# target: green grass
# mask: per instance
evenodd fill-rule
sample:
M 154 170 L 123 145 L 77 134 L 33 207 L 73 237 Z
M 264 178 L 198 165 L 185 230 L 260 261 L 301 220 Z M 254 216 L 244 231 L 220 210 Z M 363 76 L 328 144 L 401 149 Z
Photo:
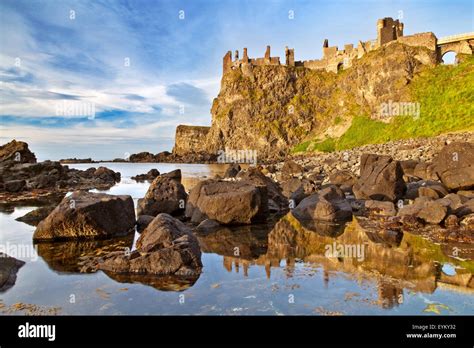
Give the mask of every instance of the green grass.
M 310 150 L 317 150 L 327 152 L 352 148 L 368 144 L 380 143 L 407 138 L 436 136 L 443 133 L 457 131 L 474 131 L 474 57 L 468 55 L 463 62 L 456 66 L 439 65 L 434 68 L 424 70 L 421 74 L 414 78 L 409 86 L 410 102 L 420 103 L 420 114 L 418 118 L 410 116 L 395 116 L 391 123 L 384 123 L 370 118 L 366 116 L 356 115 L 347 131 L 338 139 L 327 139 L 322 141 L 317 139 L 309 140 L 294 147 L 293 152 L 298 152 Z

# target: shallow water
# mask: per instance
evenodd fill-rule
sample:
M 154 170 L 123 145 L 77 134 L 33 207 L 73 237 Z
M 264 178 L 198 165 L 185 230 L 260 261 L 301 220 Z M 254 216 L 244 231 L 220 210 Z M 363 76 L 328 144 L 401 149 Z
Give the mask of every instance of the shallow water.
M 58 314 L 197 314 L 262 315 L 307 314 L 313 315 L 366 314 L 396 315 L 409 314 L 474 314 L 474 290 L 462 284 L 474 269 L 472 261 L 473 245 L 438 245 L 406 233 L 400 238 L 389 238 L 366 232 L 355 221 L 339 228 L 328 228 L 319 225 L 303 226 L 285 216 L 275 227 L 276 220 L 261 225 L 225 228 L 198 237 L 203 251 L 202 260 L 204 267 L 200 277 L 193 283 L 178 281 L 172 278 L 134 279 L 132 283 L 122 283 L 123 279 L 113 279 L 103 272 L 91 274 L 78 273 L 77 257 L 132 245 L 136 237 L 98 242 L 43 244 L 36 251 L 31 243 L 34 227 L 14 220 L 35 208 L 18 206 L 12 214 L 0 212 L 0 245 L 14 247 L 21 245 L 30 250 L 32 254 L 16 257 L 27 263 L 18 271 L 16 285 L 0 294 L 0 314 L 24 314 L 25 310 L 9 310 L 14 303 L 33 304 L 45 309 L 55 307 Z M 164 173 L 179 167 L 183 173 L 183 183 L 189 190 L 197 181 L 225 171 L 221 165 L 102 163 L 107 167 L 122 172 L 122 181 L 107 192 L 114 194 L 130 194 L 135 201 L 146 193 L 149 183 L 135 183 L 130 177 L 145 172 L 154 167 Z M 364 246 L 364 253 L 345 257 L 328 257 L 324 250 L 332 243 Z M 69 167 L 84 169 L 98 164 L 76 164 Z M 456 247 L 459 251 L 457 259 L 450 255 Z

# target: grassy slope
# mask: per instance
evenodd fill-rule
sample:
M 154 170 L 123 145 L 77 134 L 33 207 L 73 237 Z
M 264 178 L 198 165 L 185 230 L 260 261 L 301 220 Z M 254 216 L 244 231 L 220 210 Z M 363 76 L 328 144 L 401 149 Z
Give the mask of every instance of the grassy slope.
M 474 131 L 474 57 L 470 56 L 457 66 L 439 65 L 432 69 L 427 69 L 413 79 L 409 87 L 412 101 L 420 103 L 420 116 L 417 120 L 409 116 L 398 116 L 389 124 L 371 119 L 365 116 L 357 115 L 353 118 L 351 126 L 339 139 L 326 139 L 321 142 L 317 140 L 307 141 L 296 146 L 292 151 L 297 152 L 305 152 L 310 144 L 312 149 L 326 152 L 347 149 L 367 144 L 378 143 L 407 138 L 434 136 L 448 132 L 467 130 Z

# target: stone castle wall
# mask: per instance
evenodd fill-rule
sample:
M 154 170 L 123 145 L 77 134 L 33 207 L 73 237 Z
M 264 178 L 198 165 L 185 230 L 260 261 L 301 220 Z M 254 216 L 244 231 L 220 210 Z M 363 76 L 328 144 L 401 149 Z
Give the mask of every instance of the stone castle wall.
M 411 46 L 422 46 L 440 54 L 439 60 L 440 62 L 443 51 L 439 49 L 436 36 L 432 32 L 413 34 L 415 35 L 403 36 L 404 24 L 398 20 L 387 17 L 377 21 L 377 39 L 363 42 L 359 41 L 357 47 L 352 44 L 348 44 L 341 50 L 336 46 L 330 46 L 327 38 L 323 44 L 322 50 L 323 55 L 322 59 L 318 59 L 302 61 L 296 61 L 294 55 L 294 49 L 285 48 L 285 66 L 300 66 L 315 70 L 323 70 L 334 72 L 351 67 L 354 60 L 359 59 L 369 52 L 377 49 L 384 45 L 396 42 Z M 267 46 L 265 54 L 263 58 L 249 58 L 247 52 L 247 48 L 244 48 L 243 57 L 239 60 L 239 52 L 235 50 L 235 57 L 232 61 L 232 54 L 230 51 L 224 56 L 223 69 L 223 74 L 232 69 L 242 69 L 246 72 L 251 66 L 270 65 L 281 65 L 279 57 L 270 57 L 270 46 Z M 472 55 L 473 46 L 467 40 L 468 49 L 463 48 L 462 53 L 469 51 Z

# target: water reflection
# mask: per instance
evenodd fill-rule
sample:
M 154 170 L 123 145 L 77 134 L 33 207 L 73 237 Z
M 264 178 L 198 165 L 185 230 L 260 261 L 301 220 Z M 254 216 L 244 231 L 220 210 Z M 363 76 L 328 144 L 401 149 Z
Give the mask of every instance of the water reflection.
M 378 297 L 375 304 L 383 308 L 392 308 L 404 302 L 404 290 L 426 293 L 433 293 L 437 287 L 453 286 L 464 292 L 474 293 L 474 282 L 473 278 L 474 262 L 454 257 L 448 251 L 457 250 L 470 258 L 472 251 L 469 247 L 435 244 L 419 236 L 398 230 L 378 228 L 375 223 L 367 220 L 353 221 L 344 225 L 331 225 L 297 220 L 290 212 L 273 226 L 267 225 L 236 227 L 222 227 L 210 233 L 197 235 L 203 252 L 223 255 L 222 265 L 229 272 L 241 273 L 247 278 L 250 267 L 264 267 L 268 279 L 271 277 L 271 269 L 284 264 L 286 276 L 290 278 L 295 274 L 295 265 L 302 262 L 322 269 L 324 282 L 327 288 L 332 276 L 343 276 L 358 280 L 367 279 L 376 284 Z M 346 250 L 363 251 L 362 255 L 327 254 L 331 246 L 345 246 Z M 449 275 L 441 271 L 442 265 L 448 263 L 454 264 L 455 274 Z

